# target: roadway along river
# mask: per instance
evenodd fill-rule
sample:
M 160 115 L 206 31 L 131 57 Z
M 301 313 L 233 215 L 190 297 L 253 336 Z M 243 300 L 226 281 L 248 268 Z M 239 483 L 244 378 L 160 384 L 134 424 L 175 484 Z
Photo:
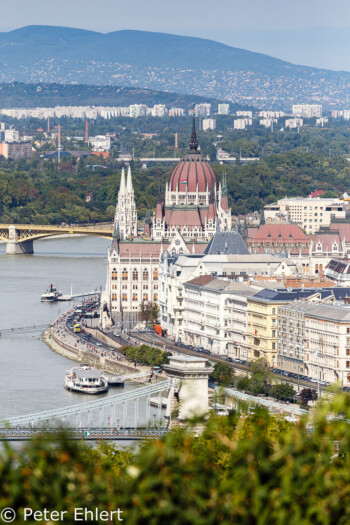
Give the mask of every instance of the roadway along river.
M 98 289 L 106 283 L 106 256 L 110 240 L 94 237 L 75 237 L 39 241 L 34 244 L 35 255 L 23 255 L 9 256 L 5 255 L 5 244 L 0 244 L 0 329 L 49 323 L 62 312 L 68 309 L 70 303 L 40 303 L 40 296 L 51 282 L 64 293 L 69 293 L 72 284 L 74 293 Z M 37 412 L 91 400 L 90 397 L 69 392 L 63 388 L 65 370 L 73 366 L 73 362 L 53 352 L 41 339 L 41 333 L 34 335 L 4 335 L 0 337 L 0 420 L 8 417 Z M 108 395 L 119 393 L 122 389 L 112 388 Z M 129 384 L 125 389 L 136 388 L 135 384 Z

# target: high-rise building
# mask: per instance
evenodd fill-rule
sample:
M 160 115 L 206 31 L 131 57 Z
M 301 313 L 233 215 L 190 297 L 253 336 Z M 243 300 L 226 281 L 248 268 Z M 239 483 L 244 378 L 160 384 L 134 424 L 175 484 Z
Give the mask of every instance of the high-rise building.
M 205 117 L 210 116 L 211 112 L 211 104 L 209 103 L 203 103 L 201 104 L 196 104 L 194 110 L 195 108 L 195 116 L 198 117 Z
M 0 145 L 0 156 L 3 156 L 8 159 L 9 158 L 16 160 L 17 159 L 32 159 L 32 147 L 31 143 L 25 142 L 2 142 Z
M 215 130 L 216 128 L 216 120 L 214 119 L 203 119 L 202 122 L 202 130 L 204 131 L 211 130 Z
M 218 104 L 218 114 L 221 115 L 229 115 L 229 104 L 225 103 L 221 103 L 223 104 Z
M 318 118 L 322 117 L 322 105 L 314 104 L 298 104 L 292 106 L 292 112 L 294 116 L 307 118 L 318 117 Z

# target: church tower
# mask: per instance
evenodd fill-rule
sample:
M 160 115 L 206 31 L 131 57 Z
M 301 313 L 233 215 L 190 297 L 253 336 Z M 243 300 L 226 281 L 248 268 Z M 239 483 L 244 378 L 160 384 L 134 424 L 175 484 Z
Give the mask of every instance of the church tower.
M 118 225 L 121 240 L 125 240 L 129 237 L 137 237 L 137 213 L 135 203 L 133 186 L 132 181 L 131 169 L 129 165 L 127 175 L 127 179 L 125 182 L 125 170 L 123 166 L 122 171 L 120 185 L 114 221 L 115 229 Z
M 218 198 L 218 207 L 217 214 L 220 221 L 220 227 L 221 231 L 231 231 L 232 227 L 232 219 L 231 210 L 228 203 L 228 199 L 227 194 L 228 194 L 226 177 L 226 173 L 224 173 L 222 181 L 219 185 Z

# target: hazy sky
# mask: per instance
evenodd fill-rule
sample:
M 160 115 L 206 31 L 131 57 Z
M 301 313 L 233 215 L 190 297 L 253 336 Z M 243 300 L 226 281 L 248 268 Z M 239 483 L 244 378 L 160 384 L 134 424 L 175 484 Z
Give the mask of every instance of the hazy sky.
M 61 0 L 54 2 L 50 0 L 0 0 L 1 13 L 0 22 L 0 31 L 7 31 L 28 25 L 57 25 L 82 28 L 105 32 L 123 29 L 134 29 L 182 34 L 209 38 L 232 45 L 266 53 L 300 63 L 307 63 L 314 66 L 350 69 L 349 57 L 350 53 L 350 31 L 336 31 L 337 28 L 350 28 L 350 0 L 174 0 L 104 0 L 100 3 L 95 0 Z

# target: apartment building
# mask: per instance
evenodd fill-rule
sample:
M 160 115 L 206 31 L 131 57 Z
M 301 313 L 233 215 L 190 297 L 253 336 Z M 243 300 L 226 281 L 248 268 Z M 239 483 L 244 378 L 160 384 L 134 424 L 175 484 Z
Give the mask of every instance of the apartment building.
M 216 120 L 214 119 L 203 119 L 202 122 L 202 130 L 204 131 L 211 130 L 215 130 L 216 128 Z
M 329 383 L 338 383 L 343 386 L 350 386 L 350 309 L 348 305 L 307 302 L 303 301 L 298 303 L 280 307 L 278 315 L 279 349 L 278 362 L 282 369 L 305 375 L 311 379 Z
M 191 280 L 184 284 L 183 307 L 184 336 L 183 343 L 204 348 L 216 354 L 246 359 L 248 354 L 247 341 L 247 298 L 255 293 L 260 287 L 253 288 L 247 284 L 240 282 L 234 282 L 223 279 L 219 279 L 209 275 L 205 275 Z
M 277 367 L 278 347 L 278 309 L 282 306 L 295 301 L 313 296 L 314 291 L 305 289 L 300 289 L 292 291 L 280 290 L 273 290 L 266 288 L 261 291 L 248 298 L 248 329 L 247 333 L 248 339 L 248 356 L 249 360 L 255 360 L 261 358 L 265 358 L 271 366 Z
M 229 104 L 225 103 L 221 103 L 223 104 L 218 104 L 218 114 L 221 115 L 229 115 Z
M 20 159 L 32 159 L 32 147 L 31 143 L 23 142 L 2 142 L 0 145 L 0 155 L 4 156 L 6 159 L 10 158 L 15 160 Z
M 319 231 L 321 227 L 329 226 L 333 219 L 344 219 L 350 217 L 350 206 L 348 202 L 333 198 L 305 198 L 297 197 L 295 198 L 287 198 L 279 200 L 275 203 L 265 206 L 264 213 L 266 222 L 282 218 L 289 220 L 299 225 L 304 230 L 306 234 L 313 234 Z
M 318 117 L 318 118 L 322 117 L 322 105 L 314 104 L 297 104 L 292 106 L 292 112 L 294 116 L 307 118 Z
M 211 112 L 211 104 L 209 103 L 203 103 L 201 104 L 196 104 L 194 109 L 195 111 L 195 116 L 198 117 L 205 117 L 210 116 Z

